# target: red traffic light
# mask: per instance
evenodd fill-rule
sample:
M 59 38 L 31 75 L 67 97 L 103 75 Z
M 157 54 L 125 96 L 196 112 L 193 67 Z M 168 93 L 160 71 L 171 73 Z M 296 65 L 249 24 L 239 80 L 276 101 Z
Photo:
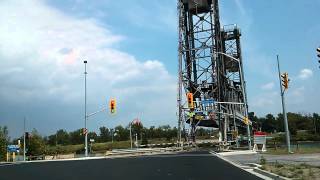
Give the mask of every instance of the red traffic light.
M 115 113 L 116 109 L 116 100 L 115 99 L 111 99 L 109 104 L 110 110 L 111 113 Z

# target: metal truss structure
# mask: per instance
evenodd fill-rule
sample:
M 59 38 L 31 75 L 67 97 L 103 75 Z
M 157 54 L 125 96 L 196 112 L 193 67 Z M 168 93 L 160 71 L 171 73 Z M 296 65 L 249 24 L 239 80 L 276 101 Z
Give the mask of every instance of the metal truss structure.
M 178 7 L 179 57 L 178 109 L 178 121 L 179 133 L 178 138 L 181 143 L 181 133 L 185 123 L 190 124 L 189 139 L 194 142 L 195 140 L 195 131 L 198 126 L 219 128 L 220 139 L 223 144 L 229 144 L 236 141 L 239 130 L 247 130 L 249 145 L 250 146 L 250 122 L 247 117 L 248 115 L 245 85 L 241 52 L 240 39 L 241 33 L 239 28 L 235 25 L 221 27 L 220 22 L 218 0 L 178 0 L 177 8 Z M 186 93 L 193 93 L 193 106 L 189 107 L 184 100 Z

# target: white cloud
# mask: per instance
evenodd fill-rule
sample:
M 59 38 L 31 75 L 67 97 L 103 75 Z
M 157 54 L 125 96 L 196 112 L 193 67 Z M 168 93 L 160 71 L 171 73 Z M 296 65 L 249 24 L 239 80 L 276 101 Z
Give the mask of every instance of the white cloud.
M 311 69 L 304 68 L 306 69 L 303 69 L 300 71 L 299 78 L 303 80 L 309 79 L 311 76 L 312 78 L 313 72 Z
M 262 90 L 272 90 L 274 88 L 275 84 L 274 82 L 268 82 L 270 83 L 263 84 L 261 87 Z
M 299 105 L 300 107 L 300 105 L 305 103 L 305 100 L 306 90 L 304 86 L 300 86 L 302 87 L 293 88 L 288 90 L 287 95 L 288 99 L 287 97 L 288 104 Z
M 126 119 L 130 114 L 134 114 L 139 106 L 141 112 L 148 108 L 149 121 L 156 119 L 166 118 L 167 123 L 171 118 L 175 118 L 175 104 L 176 78 L 170 75 L 162 63 L 156 60 L 139 61 L 133 56 L 115 48 L 126 38 L 112 32 L 105 28 L 101 27 L 95 19 L 79 19 L 68 16 L 55 9 L 48 6 L 42 1 L 33 0 L 27 1 L 13 0 L 0 2 L 0 68 L 6 70 L 0 73 L 0 79 L 2 83 L 0 87 L 0 101 L 18 104 L 24 102 L 32 103 L 39 100 L 49 103 L 53 101 L 71 104 L 81 104 L 83 100 L 83 75 L 84 67 L 83 60 L 88 60 L 88 89 L 89 103 L 97 105 L 105 102 L 105 98 L 116 97 L 120 103 L 119 107 L 126 110 L 122 115 L 122 119 Z M 168 107 L 160 113 L 169 115 L 164 117 L 153 115 L 158 113 L 158 108 L 150 108 L 148 104 L 151 100 L 155 102 L 167 103 Z
M 278 94 L 276 91 L 271 91 L 273 92 L 264 93 L 260 94 L 257 96 L 253 98 L 252 97 L 251 104 L 254 108 L 266 108 L 268 106 L 274 105 L 275 103 L 275 99 L 277 98 Z

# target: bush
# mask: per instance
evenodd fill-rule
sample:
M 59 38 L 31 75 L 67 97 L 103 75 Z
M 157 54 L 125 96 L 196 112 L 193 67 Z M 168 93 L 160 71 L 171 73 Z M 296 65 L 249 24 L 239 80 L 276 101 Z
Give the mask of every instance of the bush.
M 264 165 L 268 162 L 266 160 L 262 155 L 260 159 L 260 164 L 263 165 Z

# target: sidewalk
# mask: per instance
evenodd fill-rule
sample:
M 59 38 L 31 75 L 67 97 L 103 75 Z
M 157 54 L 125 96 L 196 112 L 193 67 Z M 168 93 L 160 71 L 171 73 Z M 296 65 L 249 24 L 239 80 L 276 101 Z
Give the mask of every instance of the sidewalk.
M 280 155 L 261 154 L 259 153 L 242 153 L 238 152 L 238 153 L 233 152 L 227 153 L 219 153 L 227 159 L 236 163 L 246 165 L 244 164 L 254 163 L 259 164 L 262 156 L 266 159 L 267 162 L 276 162 L 288 164 L 300 164 L 305 163 L 309 165 L 316 166 L 320 166 L 320 153 L 310 154 L 300 154 Z

